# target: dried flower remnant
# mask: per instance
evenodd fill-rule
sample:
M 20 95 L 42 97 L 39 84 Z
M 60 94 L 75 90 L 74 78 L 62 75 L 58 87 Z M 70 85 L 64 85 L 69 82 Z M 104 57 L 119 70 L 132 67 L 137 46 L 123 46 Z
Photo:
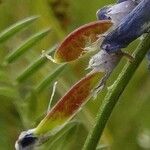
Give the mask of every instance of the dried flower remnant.
M 27 130 L 29 131 L 25 131 L 21 133 L 15 145 L 15 149 L 18 150 L 30 150 L 34 149 L 35 146 L 38 140 L 38 138 L 37 137 L 33 135 L 33 130 Z
M 93 71 L 94 72 L 111 72 L 116 66 L 118 62 L 119 60 L 120 62 L 120 60 L 123 55 L 121 52 L 110 54 L 109 55 L 106 51 L 102 50 L 100 51 L 95 55 L 93 56 L 89 62 L 89 69 L 90 67 Z
M 129 54 L 121 51 L 121 50 L 115 53 L 110 53 L 110 54 L 105 51 L 106 50 L 102 50 L 98 52 L 98 53 L 91 57 L 91 60 L 90 58 L 88 69 L 92 69 L 93 70 L 89 73 L 98 72 L 103 72 L 104 74 L 104 76 L 99 80 L 99 84 L 98 85 L 94 90 L 95 90 L 93 96 L 96 97 L 99 92 L 105 87 L 107 80 L 113 71 L 120 61 L 123 56 L 124 56 L 131 62 L 135 59 Z

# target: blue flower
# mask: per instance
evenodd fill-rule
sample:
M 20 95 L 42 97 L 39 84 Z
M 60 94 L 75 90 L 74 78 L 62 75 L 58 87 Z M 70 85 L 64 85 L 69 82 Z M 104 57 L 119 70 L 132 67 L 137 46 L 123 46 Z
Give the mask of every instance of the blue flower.
M 121 49 L 126 47 L 133 41 L 139 37 L 144 33 L 148 32 L 148 31 L 150 27 L 150 0 L 142 0 L 125 18 L 121 20 L 120 24 L 111 32 L 107 35 L 102 43 L 101 48 L 107 51 L 108 52 L 115 52 Z
M 100 20 L 104 20 L 109 19 L 113 22 L 115 26 L 119 24 L 123 18 L 127 15 L 136 7 L 138 3 L 134 1 L 130 0 L 125 0 L 127 1 L 124 1 L 120 3 L 114 5 L 110 5 L 106 6 L 101 9 L 100 8 L 97 12 L 97 18 Z

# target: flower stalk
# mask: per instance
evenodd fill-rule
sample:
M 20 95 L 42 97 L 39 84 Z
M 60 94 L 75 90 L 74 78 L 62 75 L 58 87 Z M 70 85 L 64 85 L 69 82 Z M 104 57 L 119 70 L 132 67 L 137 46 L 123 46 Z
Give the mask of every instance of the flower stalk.
M 133 54 L 135 58 L 134 62 L 131 63 L 129 62 L 125 65 L 123 69 L 119 75 L 117 79 L 111 87 L 112 88 L 109 88 L 107 93 L 97 114 L 95 123 L 93 127 L 86 140 L 82 150 L 95 150 L 100 138 L 102 134 L 106 124 L 115 106 L 124 90 L 133 76 L 138 67 L 144 58 L 150 48 L 150 33 L 148 34 L 147 34 L 143 40 L 139 45 Z

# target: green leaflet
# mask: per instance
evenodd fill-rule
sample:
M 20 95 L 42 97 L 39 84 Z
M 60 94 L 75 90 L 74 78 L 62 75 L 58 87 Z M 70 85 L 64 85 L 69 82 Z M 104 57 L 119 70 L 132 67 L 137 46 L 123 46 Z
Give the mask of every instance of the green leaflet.
M 4 42 L 5 41 L 15 34 L 16 33 L 23 29 L 29 25 L 33 22 L 39 17 L 37 16 L 31 16 L 33 17 L 29 17 L 22 20 L 12 25 L 0 33 L 0 42 Z

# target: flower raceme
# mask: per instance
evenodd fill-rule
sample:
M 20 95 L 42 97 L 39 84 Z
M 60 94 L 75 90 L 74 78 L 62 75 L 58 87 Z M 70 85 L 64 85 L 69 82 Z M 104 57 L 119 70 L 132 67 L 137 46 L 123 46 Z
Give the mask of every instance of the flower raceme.
M 99 92 L 104 86 L 109 76 L 120 60 L 124 54 L 120 49 L 124 47 L 133 40 L 142 34 L 146 32 L 149 26 L 149 16 L 147 15 L 150 10 L 148 8 L 150 4 L 149 0 L 142 0 L 141 2 L 129 0 L 125 1 L 119 1 L 120 3 L 116 5 L 106 7 L 98 11 L 97 15 L 103 19 L 82 26 L 71 33 L 70 33 L 58 47 L 54 55 L 54 61 L 60 63 L 68 62 L 76 60 L 89 50 L 94 50 L 99 52 L 90 59 L 88 68 L 92 68 L 92 71 L 84 77 L 69 90 L 53 107 L 46 115 L 36 128 L 26 131 L 22 132 L 17 141 L 15 146 L 17 150 L 31 150 L 35 147 L 45 142 L 48 138 L 56 133 L 64 127 L 73 117 L 95 92 Z M 119 16 L 120 13 L 122 16 L 126 15 L 125 18 Z M 136 20 L 142 18 L 140 17 L 145 17 L 140 20 Z M 119 8 L 123 6 L 123 10 Z M 137 25 L 134 25 L 134 20 Z M 122 34 L 126 31 L 127 34 Z M 148 11 L 148 12 L 144 12 L 144 10 Z M 100 47 L 103 49 L 100 51 Z M 134 13 L 138 12 L 138 14 Z M 113 53 L 106 53 L 111 52 Z

